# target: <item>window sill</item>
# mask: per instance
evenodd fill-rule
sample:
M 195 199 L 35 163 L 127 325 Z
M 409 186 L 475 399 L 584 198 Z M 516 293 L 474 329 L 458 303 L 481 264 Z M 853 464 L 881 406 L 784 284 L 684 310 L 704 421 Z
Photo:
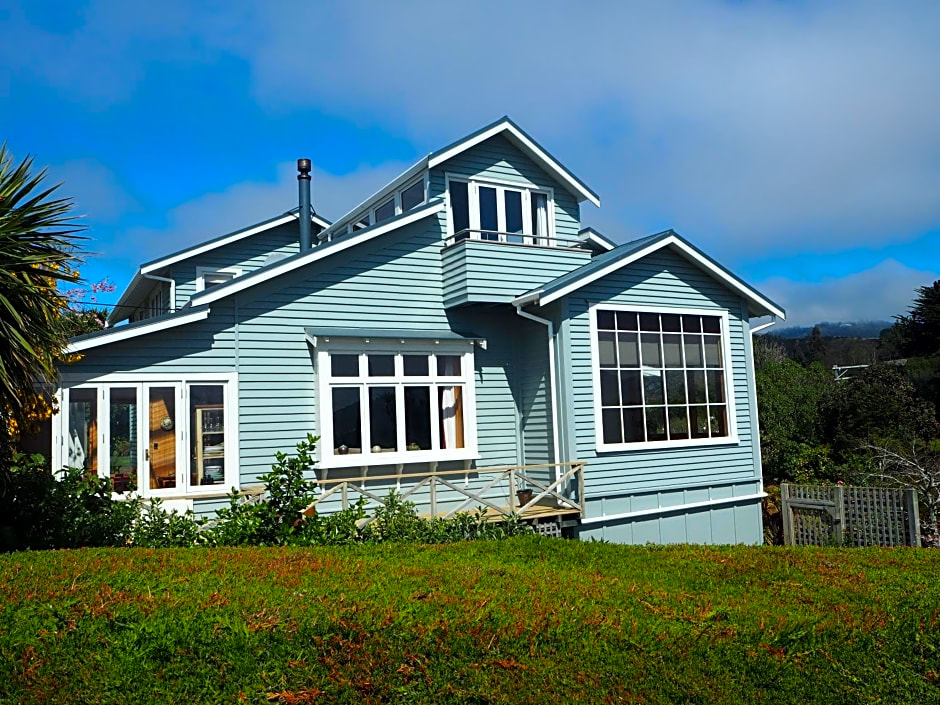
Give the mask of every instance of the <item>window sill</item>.
M 438 451 L 414 451 L 403 453 L 354 454 L 341 456 L 331 456 L 320 459 L 317 464 L 317 468 L 328 469 L 360 467 L 373 467 L 391 465 L 420 464 L 467 460 L 476 460 L 481 457 L 477 451 L 468 449 L 449 453 Z
M 176 500 L 216 498 L 223 498 L 229 496 L 233 490 L 243 493 L 248 493 L 247 488 L 244 492 L 236 485 L 228 485 L 220 483 L 215 485 L 208 485 L 203 489 L 192 489 L 188 491 L 179 491 L 175 488 L 169 488 L 162 490 L 151 490 L 144 494 L 140 490 L 120 493 L 112 492 L 112 499 L 116 500 L 131 499 L 139 499 L 145 501 L 157 499 L 162 500 Z
M 683 449 L 692 448 L 705 448 L 713 446 L 725 446 L 738 445 L 740 440 L 737 436 L 708 439 L 694 439 L 670 441 L 641 442 L 635 443 L 609 444 L 596 443 L 595 448 L 596 453 L 601 454 L 625 453 L 638 451 Z

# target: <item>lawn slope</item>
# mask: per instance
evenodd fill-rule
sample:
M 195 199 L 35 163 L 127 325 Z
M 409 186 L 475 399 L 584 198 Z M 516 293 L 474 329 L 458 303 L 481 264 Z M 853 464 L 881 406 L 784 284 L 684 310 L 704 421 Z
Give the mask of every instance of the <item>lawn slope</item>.
M 0 703 L 380 702 L 473 703 L 626 702 L 649 703 L 868 703 L 885 702 L 940 703 L 940 551 L 674 547 L 641 548 L 529 538 L 437 546 L 377 546 L 331 549 L 89 550 L 0 555 Z

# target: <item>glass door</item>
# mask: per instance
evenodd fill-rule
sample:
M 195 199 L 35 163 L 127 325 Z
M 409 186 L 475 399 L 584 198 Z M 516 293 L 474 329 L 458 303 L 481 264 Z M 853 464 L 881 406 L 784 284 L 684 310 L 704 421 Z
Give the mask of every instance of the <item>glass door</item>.
M 115 492 L 122 493 L 139 486 L 140 446 L 138 411 L 139 386 L 122 386 L 108 388 L 107 446 L 108 472 Z
M 179 486 L 178 471 L 178 459 L 181 446 L 180 435 L 178 401 L 181 397 L 181 385 L 154 384 L 145 386 L 145 395 L 148 405 L 148 421 L 147 444 L 145 448 L 144 461 L 149 479 L 149 488 L 150 492 L 175 489 Z

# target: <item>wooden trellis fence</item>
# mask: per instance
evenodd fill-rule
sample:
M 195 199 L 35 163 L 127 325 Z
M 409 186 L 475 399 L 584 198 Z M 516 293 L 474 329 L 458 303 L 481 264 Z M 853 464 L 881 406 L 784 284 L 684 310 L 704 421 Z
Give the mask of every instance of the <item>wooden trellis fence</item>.
M 868 487 L 800 485 L 782 483 L 781 489 L 784 535 L 786 545 L 905 546 L 921 546 L 917 495 L 914 489 L 899 489 Z

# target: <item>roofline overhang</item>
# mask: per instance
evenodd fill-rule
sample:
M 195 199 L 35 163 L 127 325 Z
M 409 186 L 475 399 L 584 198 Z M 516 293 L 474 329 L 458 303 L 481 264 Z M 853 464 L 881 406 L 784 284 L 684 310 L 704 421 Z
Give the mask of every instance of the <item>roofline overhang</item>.
M 136 323 L 110 329 L 71 339 L 66 349 L 69 354 L 79 353 L 89 349 L 142 336 L 206 319 L 210 312 L 210 308 L 205 306 L 199 308 L 187 309 L 151 320 L 146 320 Z
M 546 292 L 547 285 L 538 290 L 527 292 L 514 299 L 512 303 L 518 306 L 535 303 L 541 306 L 547 305 L 568 295 L 581 288 L 665 247 L 671 247 L 678 250 L 680 254 L 712 275 L 740 294 L 752 304 L 772 315 L 778 316 L 781 320 L 785 320 L 786 314 L 782 308 L 730 273 L 692 246 L 672 231 L 667 231 L 667 235 L 620 259 L 615 260 L 607 265 L 596 269 L 560 288 Z

